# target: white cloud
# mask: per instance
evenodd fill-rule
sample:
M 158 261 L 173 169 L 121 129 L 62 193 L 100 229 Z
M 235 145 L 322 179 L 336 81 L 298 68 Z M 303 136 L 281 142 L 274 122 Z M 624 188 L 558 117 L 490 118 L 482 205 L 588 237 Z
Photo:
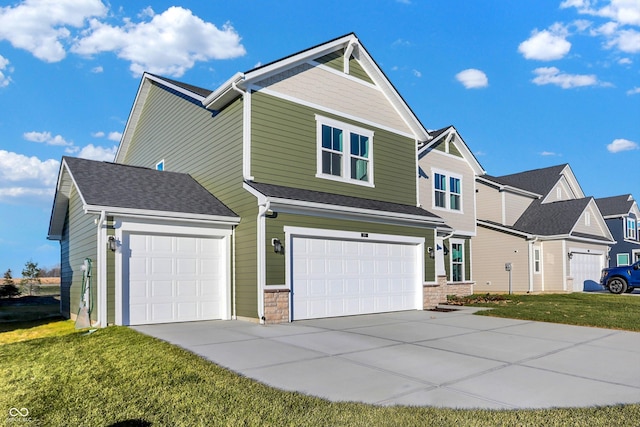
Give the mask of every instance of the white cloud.
M 544 151 L 540 153 L 540 155 L 545 156 L 560 156 L 560 155 L 554 152 L 548 151 Z
M 620 51 L 628 53 L 636 53 L 640 52 L 640 32 L 633 30 L 621 30 L 612 35 L 609 40 L 607 44 L 608 48 L 614 47 L 618 48 Z
M 99 146 L 94 146 L 93 143 L 81 148 L 77 156 L 81 158 L 100 161 L 113 161 L 117 150 L 117 146 L 107 148 Z
M 542 67 L 534 70 L 533 73 L 537 75 L 532 81 L 537 85 L 544 85 L 551 84 L 559 86 L 564 89 L 568 89 L 578 87 L 601 85 L 595 75 L 575 75 L 563 73 L 556 67 Z
M 11 81 L 10 77 L 4 74 L 6 72 L 12 72 L 12 69 L 9 68 L 9 60 L 0 55 L 0 88 L 8 86 Z
M 112 26 L 95 19 L 91 20 L 90 27 L 72 48 L 72 52 L 89 56 L 103 52 L 114 52 L 120 58 L 131 62 L 130 69 L 137 77 L 145 71 L 177 77 L 183 75 L 185 71 L 193 67 L 196 61 L 207 61 L 213 59 L 227 59 L 243 56 L 246 52 L 240 41 L 240 36 L 230 24 L 226 24 L 220 29 L 196 16 L 190 10 L 175 6 L 158 15 L 152 15 L 151 21 L 135 23 L 126 19 L 123 26 Z M 149 15 L 154 12 L 147 7 L 144 15 Z
M 105 136 L 105 133 L 102 131 L 98 131 L 91 134 L 91 136 L 95 138 L 101 138 Z
M 0 40 L 8 40 L 14 47 L 29 51 L 36 57 L 47 62 L 56 62 L 61 60 L 67 55 L 63 43 L 69 40 L 72 35 L 68 27 L 79 28 L 83 27 L 88 18 L 105 16 L 108 8 L 99 0 L 25 0 L 15 6 L 0 7 Z
M 597 2 L 590 0 L 567 0 L 561 3 L 560 8 L 566 8 L 575 7 L 578 11 L 578 13 L 610 19 L 624 25 L 640 25 L 640 3 L 636 0 L 612 0 L 600 8 L 596 7 Z
M 23 133 L 23 138 L 28 141 L 40 143 L 45 143 L 46 145 L 57 146 L 72 146 L 73 143 L 65 140 L 61 135 L 52 136 L 51 132 L 39 132 L 34 131 L 30 132 Z
M 6 186 L 6 183 L 21 183 L 24 187 L 29 182 L 47 186 L 55 185 L 58 177 L 58 169 L 61 163 L 56 160 L 51 159 L 43 161 L 35 157 L 30 157 L 4 150 L 0 150 L 0 188 L 3 188 L 6 192 L 8 188 L 14 188 Z
M 105 70 L 104 69 L 102 66 L 97 66 L 91 69 L 92 74 L 93 73 L 97 73 L 95 74 L 101 73 Z
M 120 142 L 120 141 L 122 137 L 122 133 L 121 132 L 113 131 L 115 132 L 110 132 L 108 136 L 108 139 L 112 141 Z
M 607 145 L 607 150 L 612 153 L 617 153 L 623 151 L 637 150 L 640 148 L 638 144 L 632 141 L 625 139 L 615 139 L 613 142 Z
M 627 91 L 626 94 L 629 95 L 633 95 L 640 94 L 640 87 L 634 87 L 634 88 Z
M 422 73 L 419 71 L 415 69 L 412 70 L 414 76 L 418 78 L 421 78 L 422 77 Z
M 618 64 L 623 65 L 630 65 L 634 62 L 629 58 L 620 58 L 622 59 L 618 60 Z
M 463 84 L 465 88 L 469 89 L 476 88 L 483 88 L 488 86 L 488 79 L 486 75 L 483 71 L 476 69 L 471 68 L 462 71 L 456 74 L 456 78 L 459 82 Z
M 568 54 L 571 48 L 571 43 L 566 40 L 568 33 L 567 29 L 561 24 L 556 23 L 548 29 L 541 31 L 534 30 L 530 38 L 521 43 L 517 50 L 527 59 L 546 61 L 561 59 Z

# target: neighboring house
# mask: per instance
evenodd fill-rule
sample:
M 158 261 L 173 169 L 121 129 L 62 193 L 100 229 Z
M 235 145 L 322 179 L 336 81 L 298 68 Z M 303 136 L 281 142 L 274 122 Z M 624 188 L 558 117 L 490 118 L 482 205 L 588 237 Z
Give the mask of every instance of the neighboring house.
M 419 148 L 418 154 L 419 174 L 419 189 L 421 206 L 445 219 L 447 228 L 439 228 L 436 238 L 436 243 L 432 250 L 432 256 L 436 259 L 436 274 L 446 276 L 449 283 L 472 283 L 473 279 L 472 269 L 473 265 L 471 254 L 472 237 L 476 235 L 476 177 L 486 173 L 457 131 L 452 125 L 442 129 L 430 132 L 433 139 Z
M 102 325 L 155 323 L 207 319 L 243 318 L 271 322 L 425 308 L 447 293 L 427 249 L 437 246 L 437 230 L 447 228 L 443 219 L 418 205 L 417 148 L 433 139 L 353 33 L 235 76 L 213 91 L 144 73 L 114 163 L 95 163 L 95 171 L 104 170 L 104 177 L 78 173 L 90 162 L 64 158 L 48 237 L 61 240 L 65 315 L 72 315 L 79 300 L 82 259 L 91 257 L 98 272 L 94 277 L 98 309 L 94 318 Z M 195 189 L 170 185 L 172 180 L 186 180 L 188 175 L 210 194 L 194 195 Z M 138 188 L 139 180 L 153 182 L 159 176 L 166 179 L 165 186 Z M 210 208 L 194 210 L 201 196 L 212 204 Z M 115 253 L 106 249 L 110 236 L 114 237 Z M 133 178 L 132 170 L 143 178 Z
M 472 251 L 474 270 L 474 292 L 506 292 L 510 290 L 515 293 L 570 292 L 597 289 L 601 270 L 605 266 L 609 246 L 615 243 L 593 197 L 585 197 L 569 165 L 565 164 L 556 166 L 498 177 L 486 175 L 477 179 L 477 200 L 478 234 L 473 240 Z
M 611 267 L 630 265 L 640 260 L 640 212 L 637 204 L 632 195 L 628 194 L 624 195 L 595 199 L 597 204 L 613 237 L 617 243 L 610 249 L 608 266 Z

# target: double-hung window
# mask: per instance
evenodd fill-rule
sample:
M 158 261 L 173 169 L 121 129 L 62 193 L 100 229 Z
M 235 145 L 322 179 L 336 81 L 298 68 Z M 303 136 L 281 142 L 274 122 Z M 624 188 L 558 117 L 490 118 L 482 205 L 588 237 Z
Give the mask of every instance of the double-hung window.
M 441 171 L 437 171 L 432 173 L 434 185 L 433 192 L 433 207 L 438 208 L 461 212 L 462 210 L 462 191 L 461 187 L 462 181 L 462 177 Z
M 626 223 L 627 223 L 626 230 L 626 238 L 629 239 L 636 240 L 636 222 L 634 218 L 632 218 L 628 217 Z
M 372 146 L 374 133 L 369 130 L 321 116 L 316 116 L 318 140 L 317 177 L 373 187 L 373 165 Z

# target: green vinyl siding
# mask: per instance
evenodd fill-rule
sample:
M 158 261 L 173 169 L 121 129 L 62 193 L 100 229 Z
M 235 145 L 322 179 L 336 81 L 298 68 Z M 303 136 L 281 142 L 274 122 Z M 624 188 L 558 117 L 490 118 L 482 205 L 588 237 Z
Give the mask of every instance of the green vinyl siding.
M 449 154 L 450 154 L 457 157 L 463 157 L 459 150 L 458 149 L 455 144 L 451 143 L 449 145 Z
M 323 56 L 317 59 L 316 62 L 327 66 L 335 70 L 342 72 L 344 71 L 344 51 L 340 50 Z M 352 55 L 349 60 L 349 75 L 355 77 L 372 84 L 374 84 L 370 77 L 365 71 L 357 60 Z
M 333 115 L 262 93 L 253 93 L 252 98 L 252 172 L 257 182 L 265 182 L 280 185 L 410 205 L 416 205 L 416 158 L 413 140 L 387 131 Z M 316 114 L 374 131 L 373 144 L 373 166 L 374 188 L 324 179 L 316 177 L 317 167 Z
M 256 218 L 258 211 L 256 198 L 243 189 L 242 162 L 242 100 L 238 99 L 214 116 L 212 112 L 187 101 L 155 84 L 150 90 L 125 159 L 123 163 L 153 168 L 159 160 L 165 159 L 165 168 L 169 171 L 188 173 L 209 191 L 242 218 L 241 222 L 235 229 L 235 283 L 237 316 L 257 318 L 257 279 Z
M 97 257 L 97 230 L 94 222 L 95 216 L 85 214 L 82 207 L 82 202 L 74 186 L 69 197 L 69 206 L 67 218 L 65 223 L 61 245 L 61 312 L 65 317 L 76 316 L 78 311 L 83 283 L 83 273 L 82 268 L 85 258 L 90 258 L 92 262 L 93 279 L 91 296 L 94 309 L 92 315 L 93 320 L 97 320 L 97 291 L 96 274 L 98 266 Z
M 453 143 L 449 143 L 448 154 L 450 154 L 454 156 L 462 158 L 463 157 L 461 153 L 458 149 Z M 442 152 L 447 152 L 446 147 L 445 138 L 442 139 L 442 140 L 435 145 L 432 149 L 435 150 Z
M 285 283 L 285 256 L 274 252 L 271 242 L 271 238 L 278 238 L 285 244 L 284 226 L 291 226 L 309 228 L 370 233 L 418 237 L 424 237 L 424 265 L 425 273 L 424 280 L 430 282 L 435 280 L 435 261 L 431 259 L 426 251 L 427 247 L 432 246 L 434 239 L 434 230 L 429 228 L 409 227 L 377 223 L 325 218 L 313 216 L 283 213 L 279 213 L 277 218 L 266 219 L 266 285 L 280 285 Z
M 367 82 L 371 84 L 374 84 L 370 77 L 362 67 L 358 61 L 352 56 L 349 62 L 349 75 L 358 78 Z

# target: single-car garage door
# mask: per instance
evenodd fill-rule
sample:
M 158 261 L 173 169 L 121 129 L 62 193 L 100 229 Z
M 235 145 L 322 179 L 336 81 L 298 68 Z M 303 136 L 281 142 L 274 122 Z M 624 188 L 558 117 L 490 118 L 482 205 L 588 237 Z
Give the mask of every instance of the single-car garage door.
M 584 253 L 572 252 L 572 256 L 570 264 L 571 277 L 573 278 L 573 291 L 578 292 L 601 289 L 598 283 L 601 275 L 601 271 L 603 267 L 603 254 Z
M 413 244 L 332 239 L 316 237 L 295 237 L 291 238 L 292 278 L 292 319 L 297 320 L 415 309 L 421 308 L 420 284 L 422 272 L 419 245 Z
M 124 306 L 124 324 L 132 325 L 217 319 L 221 318 L 223 292 L 226 278 L 225 274 L 226 252 L 223 238 L 141 234 L 131 233 L 128 237 L 128 246 L 129 258 L 125 257 L 125 280 L 123 292 Z

